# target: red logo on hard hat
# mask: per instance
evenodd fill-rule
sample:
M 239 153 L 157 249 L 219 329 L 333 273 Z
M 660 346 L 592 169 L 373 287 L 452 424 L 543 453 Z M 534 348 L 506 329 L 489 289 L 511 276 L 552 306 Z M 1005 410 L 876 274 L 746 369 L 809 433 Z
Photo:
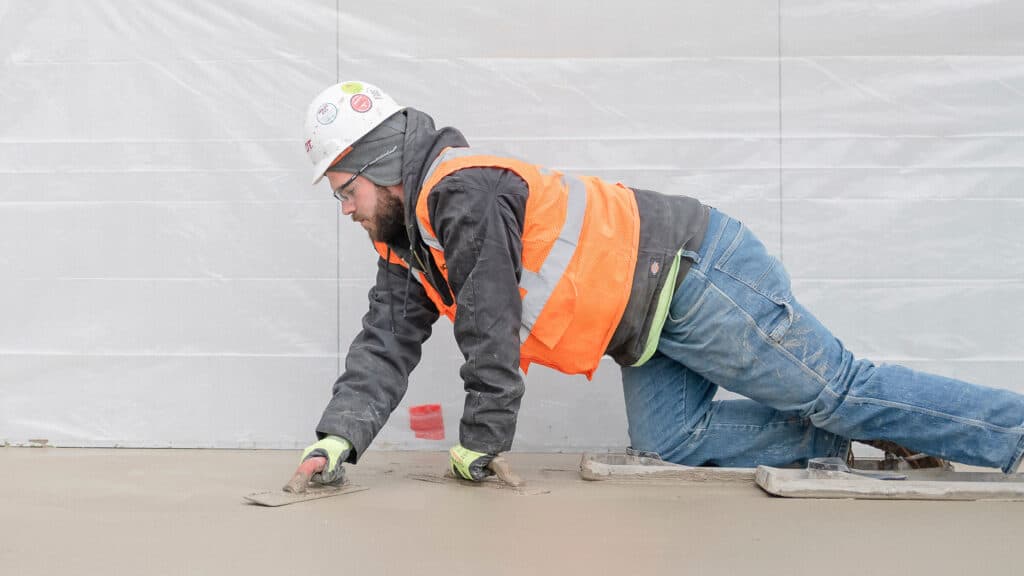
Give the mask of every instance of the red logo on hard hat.
M 370 110 L 373 106 L 372 100 L 364 94 L 356 94 L 351 99 L 350 104 L 353 110 L 360 113 L 364 113 Z
M 305 148 L 307 153 L 311 151 L 312 149 L 312 144 L 311 139 L 307 139 L 305 142 Z

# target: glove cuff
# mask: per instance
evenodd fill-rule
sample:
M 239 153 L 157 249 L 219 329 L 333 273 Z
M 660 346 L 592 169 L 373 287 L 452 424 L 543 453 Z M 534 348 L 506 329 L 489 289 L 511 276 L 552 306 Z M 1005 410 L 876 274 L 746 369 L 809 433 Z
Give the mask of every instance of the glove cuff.
M 351 442 L 339 436 L 329 435 L 303 450 L 301 461 L 305 461 L 314 457 L 322 457 L 328 459 L 324 470 L 313 476 L 314 480 L 329 484 L 334 483 L 340 483 L 344 481 L 344 470 L 342 464 L 352 449 Z
M 329 435 L 319 441 L 316 444 L 335 454 L 339 454 L 351 450 L 352 446 L 350 442 L 344 438 L 339 436 Z
M 456 475 L 469 480 L 480 480 L 489 475 L 489 471 L 486 467 L 489 462 L 495 457 L 490 454 L 471 450 L 459 444 L 451 448 L 449 452 L 452 471 Z

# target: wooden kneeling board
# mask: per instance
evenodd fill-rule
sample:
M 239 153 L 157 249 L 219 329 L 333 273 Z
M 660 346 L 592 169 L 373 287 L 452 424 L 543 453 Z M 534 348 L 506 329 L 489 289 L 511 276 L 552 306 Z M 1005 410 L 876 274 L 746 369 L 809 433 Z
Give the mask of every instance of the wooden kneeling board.
M 904 470 L 907 476 L 906 480 L 880 480 L 843 472 L 833 472 L 824 478 L 810 477 L 806 469 L 784 469 L 765 466 L 759 466 L 756 471 L 755 482 L 768 493 L 778 496 L 794 498 L 829 498 L 903 500 L 987 500 L 1024 501 L 1024 474 L 1004 474 L 996 472 L 960 472 L 941 470 Z

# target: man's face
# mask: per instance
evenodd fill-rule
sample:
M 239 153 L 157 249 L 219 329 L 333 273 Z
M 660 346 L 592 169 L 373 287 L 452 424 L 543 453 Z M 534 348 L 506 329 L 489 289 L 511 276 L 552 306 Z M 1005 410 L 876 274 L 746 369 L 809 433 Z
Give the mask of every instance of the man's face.
M 361 175 L 345 187 L 353 174 L 344 172 L 327 172 L 331 187 L 341 198 L 341 212 L 364 227 L 372 241 L 392 242 L 404 232 L 404 205 L 401 198 L 401 187 L 380 187 Z

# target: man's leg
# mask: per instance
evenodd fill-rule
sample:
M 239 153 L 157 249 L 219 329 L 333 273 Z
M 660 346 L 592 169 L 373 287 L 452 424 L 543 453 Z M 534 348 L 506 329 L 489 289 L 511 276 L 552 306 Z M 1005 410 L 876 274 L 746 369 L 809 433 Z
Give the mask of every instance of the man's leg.
M 707 235 L 694 264 L 675 294 L 658 351 L 727 389 L 777 409 L 798 412 L 819 427 L 846 438 L 891 440 L 914 450 L 963 463 L 1015 470 L 1024 452 L 1024 396 L 1004 390 L 989 388 L 893 365 L 875 365 L 869 361 L 855 358 L 816 318 L 793 297 L 788 276 L 778 260 L 768 255 L 762 243 L 740 223 L 713 209 Z
M 713 401 L 717 386 L 665 355 L 658 353 L 641 367 L 622 367 L 624 392 L 632 449 L 658 453 L 665 461 L 689 465 L 709 465 L 727 467 L 753 467 L 760 464 L 779 466 L 795 463 L 803 464 L 810 457 L 829 456 L 846 457 L 848 440 L 812 426 L 809 419 L 793 412 L 784 413 L 749 400 Z

